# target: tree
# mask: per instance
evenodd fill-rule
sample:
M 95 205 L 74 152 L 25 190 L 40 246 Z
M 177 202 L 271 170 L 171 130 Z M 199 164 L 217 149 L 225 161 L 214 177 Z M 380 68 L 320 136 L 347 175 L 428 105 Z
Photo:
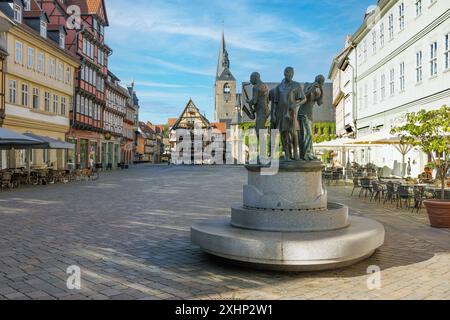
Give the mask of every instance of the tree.
M 402 144 L 410 144 L 421 149 L 426 153 L 431 155 L 433 163 L 438 171 L 438 175 L 441 179 L 442 191 L 442 199 L 445 200 L 445 177 L 450 167 L 450 107 L 444 106 L 437 110 L 433 110 L 427 111 L 423 109 L 416 113 L 411 113 L 407 114 L 407 119 L 406 124 L 399 126 L 393 128 L 391 133 L 399 135 Z

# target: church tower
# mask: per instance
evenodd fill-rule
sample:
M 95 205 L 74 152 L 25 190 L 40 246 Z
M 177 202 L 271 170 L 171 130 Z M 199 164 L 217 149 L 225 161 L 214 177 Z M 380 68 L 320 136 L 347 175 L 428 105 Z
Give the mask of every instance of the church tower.
M 229 127 L 234 116 L 236 104 L 236 81 L 230 70 L 230 63 L 226 47 L 224 33 L 222 33 L 222 38 L 218 61 L 215 85 L 215 117 L 216 121 L 227 123 L 227 128 Z

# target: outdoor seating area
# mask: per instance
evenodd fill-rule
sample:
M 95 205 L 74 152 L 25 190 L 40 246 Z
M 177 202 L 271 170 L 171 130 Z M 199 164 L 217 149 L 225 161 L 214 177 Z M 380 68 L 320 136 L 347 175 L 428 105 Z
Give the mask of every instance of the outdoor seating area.
M 430 181 L 430 183 L 415 183 L 414 181 L 406 179 L 367 177 L 355 177 L 353 180 L 353 187 L 351 196 L 357 196 L 360 198 L 368 198 L 372 202 L 377 202 L 381 205 L 395 205 L 397 209 L 403 209 L 410 210 L 418 213 L 423 207 L 423 201 L 430 199 L 442 199 L 441 188 Z M 444 190 L 445 198 L 446 199 L 450 200 L 450 186 Z

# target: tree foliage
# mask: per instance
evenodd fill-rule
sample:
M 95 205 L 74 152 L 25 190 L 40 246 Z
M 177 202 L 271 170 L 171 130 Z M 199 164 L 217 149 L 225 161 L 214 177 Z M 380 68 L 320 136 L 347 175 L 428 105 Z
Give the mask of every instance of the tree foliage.
M 421 149 L 426 153 L 431 155 L 435 166 L 438 170 L 442 184 L 442 194 L 444 198 L 445 176 L 450 167 L 450 107 L 444 106 L 439 109 L 427 111 L 423 109 L 416 113 L 411 113 L 407 114 L 407 119 L 405 125 L 394 127 L 391 133 L 399 135 L 402 144 L 410 144 Z

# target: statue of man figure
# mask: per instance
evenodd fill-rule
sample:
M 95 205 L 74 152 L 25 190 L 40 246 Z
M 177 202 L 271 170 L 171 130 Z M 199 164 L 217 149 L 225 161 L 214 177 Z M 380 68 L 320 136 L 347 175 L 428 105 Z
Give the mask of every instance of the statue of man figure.
M 259 134 L 260 130 L 266 128 L 266 122 L 268 118 L 269 114 L 269 93 L 268 86 L 264 83 L 261 80 L 260 74 L 257 72 L 251 73 L 250 81 L 253 86 L 253 95 L 251 100 L 247 99 L 248 104 L 254 113 L 256 117 L 256 132 L 258 139 L 259 144 Z
M 317 160 L 317 158 L 314 154 L 313 147 L 313 109 L 316 103 L 320 106 L 323 104 L 323 86 L 325 81 L 325 77 L 323 75 L 319 75 L 315 78 L 315 82 L 312 84 L 305 84 L 305 94 L 308 101 L 299 109 L 298 116 L 298 121 L 300 128 L 300 134 L 299 138 L 300 144 L 300 156 L 302 160 L 310 161 Z
M 296 117 L 299 107 L 306 102 L 306 98 L 301 87 L 300 83 L 293 81 L 294 73 L 294 69 L 291 67 L 287 67 L 284 72 L 285 77 L 281 84 L 276 87 L 272 94 L 272 126 L 280 130 L 281 134 L 283 149 L 285 156 L 285 160 L 288 161 L 292 159 L 299 160 L 299 128 Z

